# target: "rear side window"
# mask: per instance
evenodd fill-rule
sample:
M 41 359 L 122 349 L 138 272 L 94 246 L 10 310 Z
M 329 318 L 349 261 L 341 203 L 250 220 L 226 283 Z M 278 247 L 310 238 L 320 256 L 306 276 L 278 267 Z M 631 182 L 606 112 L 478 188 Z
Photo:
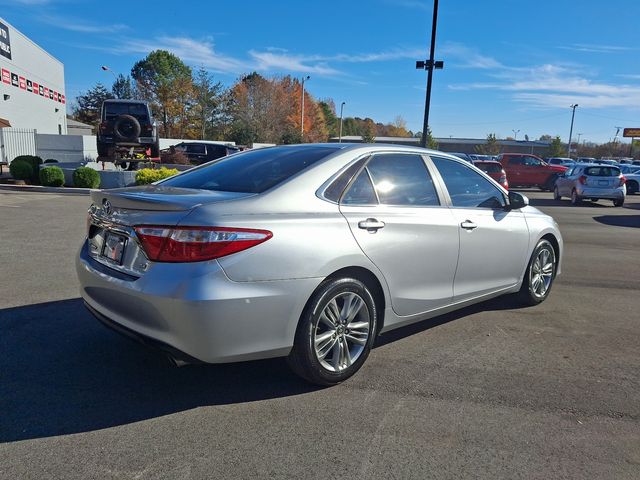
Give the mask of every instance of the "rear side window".
M 341 203 L 348 205 L 377 205 L 378 203 L 377 197 L 367 169 L 363 169 L 343 197 Z
M 358 161 L 352 164 L 329 185 L 325 190 L 323 196 L 327 199 L 337 203 L 345 189 L 353 177 L 360 169 L 366 160 L 366 158 Z
M 584 174 L 588 176 L 609 177 L 618 177 L 620 174 L 620 170 L 615 167 L 601 166 L 603 167 L 589 167 L 585 169 Z
M 148 116 L 147 108 L 145 104 L 127 103 L 104 103 L 104 112 L 105 118 L 110 118 L 115 117 L 121 115 L 131 115 L 137 118 L 144 118 Z
M 502 169 L 501 165 L 490 163 L 478 163 L 474 165 L 479 168 L 481 170 L 488 173 L 499 173 L 503 170 Z
M 366 166 L 372 179 L 381 204 L 409 206 L 434 206 L 439 205 L 439 200 L 432 180 L 420 155 L 394 154 L 381 154 L 373 156 Z
M 505 198 L 501 191 L 485 178 L 473 170 L 458 162 L 447 159 L 435 157 L 431 157 L 445 184 L 454 207 L 479 208 L 487 208 L 496 209 L 505 207 Z
M 335 148 L 326 146 L 297 148 L 287 147 L 274 147 L 244 152 L 191 170 L 162 182 L 162 185 L 185 188 L 248 193 L 261 193 L 281 183 L 336 151 L 339 147 Z

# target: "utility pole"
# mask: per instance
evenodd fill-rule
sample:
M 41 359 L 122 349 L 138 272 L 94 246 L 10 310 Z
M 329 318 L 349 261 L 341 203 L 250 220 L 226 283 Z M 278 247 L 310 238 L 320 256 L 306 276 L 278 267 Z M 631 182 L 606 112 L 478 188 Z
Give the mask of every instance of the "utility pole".
M 434 69 L 443 69 L 443 61 L 434 61 L 435 51 L 436 31 L 437 23 L 438 0 L 434 0 L 434 4 L 432 26 L 431 36 L 430 55 L 426 61 L 416 61 L 416 69 L 426 69 L 428 73 L 425 106 L 424 120 L 421 141 L 421 147 L 426 148 L 429 125 L 429 116 L 432 82 Z
M 569 107 L 572 108 L 572 115 L 571 122 L 569 139 L 568 148 L 568 157 L 571 158 L 571 144 L 573 127 L 574 123 L 575 111 L 578 106 L 578 104 L 574 104 Z
M 305 81 L 310 79 L 310 76 L 307 75 L 305 79 L 305 77 L 302 78 L 301 103 L 301 137 L 303 140 L 304 134 L 304 102 L 305 98 L 304 94 L 305 92 L 304 88 Z
M 340 113 L 339 135 L 339 143 L 341 143 L 342 136 L 343 120 L 343 109 L 345 104 L 344 100 L 341 104 Z
M 519 130 L 512 129 L 512 131 L 514 134 L 514 140 L 517 140 L 517 134 L 521 131 L 518 129 Z

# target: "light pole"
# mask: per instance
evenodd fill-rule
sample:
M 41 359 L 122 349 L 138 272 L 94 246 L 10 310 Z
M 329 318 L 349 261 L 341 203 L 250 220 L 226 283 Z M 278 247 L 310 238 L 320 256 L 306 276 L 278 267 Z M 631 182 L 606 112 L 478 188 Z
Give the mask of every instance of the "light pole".
M 575 111 L 578 106 L 578 104 L 574 104 L 569 107 L 572 108 L 572 115 L 571 122 L 569 139 L 568 148 L 568 157 L 571 158 L 571 148 L 572 132 L 574 123 Z
M 438 0 L 434 0 L 434 5 L 431 36 L 430 57 L 425 61 L 416 61 L 416 69 L 426 69 L 428 73 L 425 103 L 425 110 L 422 137 L 420 145 L 424 148 L 426 148 L 429 125 L 429 115 L 433 74 L 433 69 L 443 69 L 443 61 L 435 61 L 434 57 L 435 53 L 436 30 L 437 24 Z
M 103 71 L 107 71 L 111 73 L 114 77 L 114 78 L 117 82 L 117 77 L 115 73 L 107 66 L 102 65 L 101 68 Z
M 301 95 L 301 136 L 303 140 L 304 134 L 304 94 L 305 92 L 304 87 L 305 81 L 310 79 L 310 76 L 306 75 L 308 76 L 302 78 L 302 83 L 301 81 L 302 86 Z
M 517 134 L 521 131 L 518 129 L 519 130 L 512 129 L 512 131 L 514 134 L 514 140 L 517 140 Z
M 341 143 L 342 134 L 343 120 L 343 109 L 345 104 L 344 100 L 341 104 L 340 113 L 339 135 L 339 143 Z

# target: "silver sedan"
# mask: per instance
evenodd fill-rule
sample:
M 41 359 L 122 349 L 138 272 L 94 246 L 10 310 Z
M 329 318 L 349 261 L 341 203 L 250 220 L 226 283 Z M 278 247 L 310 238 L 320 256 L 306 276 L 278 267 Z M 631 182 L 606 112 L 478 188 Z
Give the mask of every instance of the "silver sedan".
M 154 185 L 124 189 L 93 191 L 87 233 L 77 259 L 77 270 L 86 307 L 101 321 L 118 331 L 165 350 L 175 361 L 217 363 L 286 356 L 293 370 L 308 381 L 326 385 L 338 383 L 353 375 L 364 363 L 378 334 L 503 294 L 516 293 L 526 306 L 544 302 L 560 269 L 563 241 L 555 220 L 529 205 L 525 196 L 506 191 L 472 164 L 438 151 L 390 145 L 312 144 L 279 147 L 243 152 L 197 167 Z

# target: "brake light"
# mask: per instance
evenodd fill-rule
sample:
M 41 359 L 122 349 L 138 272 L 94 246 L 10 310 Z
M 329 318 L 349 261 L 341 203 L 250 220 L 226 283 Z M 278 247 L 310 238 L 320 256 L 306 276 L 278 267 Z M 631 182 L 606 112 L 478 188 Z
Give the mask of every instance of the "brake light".
M 586 185 L 587 179 L 588 178 L 584 175 L 581 175 L 578 180 L 582 185 Z
M 499 181 L 498 183 L 504 187 L 506 189 L 508 189 L 508 184 L 506 175 L 503 170 L 503 174 L 500 176 Z
M 264 242 L 272 237 L 272 232 L 266 230 L 220 227 L 179 227 L 175 228 L 167 226 L 136 226 L 135 231 L 142 244 L 144 250 L 150 260 L 161 262 L 195 262 L 215 259 L 245 250 Z
M 619 186 L 622 187 L 626 182 L 626 177 L 625 177 L 622 175 L 620 175 L 619 179 L 620 181 Z

